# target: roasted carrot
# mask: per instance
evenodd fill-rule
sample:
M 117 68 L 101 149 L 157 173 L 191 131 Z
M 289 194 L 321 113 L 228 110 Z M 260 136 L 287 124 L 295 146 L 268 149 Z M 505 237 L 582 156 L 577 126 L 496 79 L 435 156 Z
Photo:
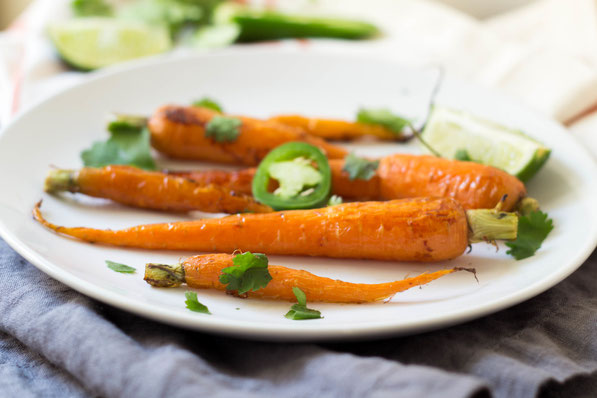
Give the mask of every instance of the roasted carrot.
M 464 252 L 470 241 L 501 238 L 512 239 L 516 238 L 517 217 L 511 213 L 495 212 L 491 210 L 470 210 L 466 212 L 458 202 L 450 198 L 422 198 L 375 202 L 355 202 L 318 209 L 286 211 L 257 214 L 240 214 L 222 218 L 144 225 L 118 230 L 105 230 L 82 227 L 66 227 L 52 224 L 42 216 L 39 202 L 32 212 L 36 220 L 53 231 L 85 241 L 119 246 L 152 249 L 183 250 L 210 252 L 232 252 L 236 250 L 281 254 L 405 261 L 439 261 L 455 258 Z M 469 237 L 469 225 L 472 229 Z M 467 223 L 467 216 L 472 219 Z
M 269 265 L 268 269 L 272 279 L 266 286 L 255 291 L 250 291 L 245 294 L 249 297 L 294 301 L 295 297 L 292 288 L 297 286 L 305 293 L 309 301 L 344 303 L 363 303 L 379 301 L 416 286 L 424 285 L 445 275 L 464 269 L 460 268 L 446 269 L 392 282 L 372 284 L 345 282 L 315 275 L 309 272 L 276 265 Z M 154 264 L 146 264 L 144 280 L 152 286 L 161 287 L 177 287 L 183 283 L 192 288 L 226 290 L 226 286 L 219 281 L 222 269 L 233 266 L 233 255 L 225 254 L 209 254 L 190 257 L 176 265 Z
M 306 117 L 299 115 L 278 115 L 267 120 L 280 123 L 289 126 L 299 128 L 311 135 L 319 137 L 328 140 L 353 140 L 368 136 L 371 136 L 382 140 L 399 141 L 404 141 L 410 138 L 410 136 L 399 135 L 380 125 L 346 121 L 334 119 L 314 118 Z
M 74 192 L 96 197 L 106 198 L 125 205 L 159 210 L 176 211 L 185 211 L 198 210 L 206 212 L 238 213 L 243 212 L 268 212 L 272 211 L 271 207 L 258 203 L 249 195 L 238 194 L 222 186 L 199 184 L 187 178 L 168 175 L 163 173 L 146 171 L 128 166 L 114 165 L 101 168 L 91 168 L 87 167 L 77 170 L 51 170 L 46 180 L 45 187 L 46 192 L 54 193 L 64 191 Z
M 254 166 L 271 150 L 281 144 L 292 141 L 304 141 L 319 147 L 330 158 L 343 158 L 347 152 L 341 148 L 328 143 L 322 139 L 308 134 L 301 130 L 275 122 L 239 116 L 233 116 L 241 120 L 240 133 L 236 139 L 228 142 L 217 142 L 213 139 L 206 136 L 206 126 L 214 116 L 222 116 L 218 112 L 205 108 L 198 107 L 164 106 L 157 110 L 147 123 L 151 133 L 151 142 L 153 147 L 162 153 L 173 158 L 203 160 L 216 162 Z
M 332 172 L 332 192 L 346 199 L 353 200 L 388 200 L 428 196 L 443 197 L 451 197 L 459 201 L 466 209 L 493 208 L 507 194 L 502 210 L 509 211 L 514 208 L 521 198 L 527 195 L 524 184 L 515 177 L 501 170 L 476 163 L 451 160 L 426 155 L 394 154 L 381 159 L 375 175 L 370 180 L 350 180 L 348 174 L 343 171 L 344 161 L 340 159 L 330 160 L 330 165 Z M 253 169 L 229 172 L 217 171 L 205 171 L 176 173 L 202 183 L 213 183 L 224 186 L 239 193 L 250 194 Z

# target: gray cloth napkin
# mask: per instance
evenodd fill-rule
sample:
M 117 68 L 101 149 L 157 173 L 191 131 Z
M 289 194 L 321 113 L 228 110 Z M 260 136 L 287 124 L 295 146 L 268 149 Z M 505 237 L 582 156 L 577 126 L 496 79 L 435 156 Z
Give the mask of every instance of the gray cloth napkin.
M 523 304 L 467 324 L 416 336 L 355 343 L 329 344 L 289 344 L 246 341 L 184 330 L 152 322 L 99 303 L 80 294 L 40 272 L 0 240 L 0 395 L 4 397 L 71 397 L 94 396 L 117 397 L 264 397 L 465 397 L 596 397 L 597 391 L 597 253 L 593 255 L 580 270 L 551 290 Z

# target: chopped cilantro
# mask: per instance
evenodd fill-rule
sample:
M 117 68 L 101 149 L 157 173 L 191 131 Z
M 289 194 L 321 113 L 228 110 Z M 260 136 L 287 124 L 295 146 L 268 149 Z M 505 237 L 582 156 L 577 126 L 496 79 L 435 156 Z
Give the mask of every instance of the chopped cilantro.
M 379 160 L 371 161 L 357 156 L 353 153 L 351 153 L 346 156 L 344 165 L 342 170 L 348 172 L 350 181 L 351 180 L 359 179 L 364 180 L 369 180 L 374 176 L 377 169 L 379 165 Z
M 208 97 L 204 97 L 199 100 L 193 102 L 192 105 L 196 107 L 201 107 L 206 108 L 222 113 L 223 111 L 222 107 L 215 101 L 212 99 Z
M 109 260 L 104 261 L 107 265 L 107 267 L 114 271 L 122 273 L 135 273 L 136 269 L 136 268 L 119 263 L 113 262 Z
M 227 285 L 226 289 L 230 291 L 235 291 L 239 294 L 243 294 L 250 291 L 255 291 L 266 286 L 270 282 L 272 278 L 268 270 L 268 260 L 265 254 L 247 252 L 237 255 L 233 259 L 234 266 L 228 267 L 223 269 L 219 279 L 221 283 Z
M 211 313 L 208 309 L 208 307 L 198 301 L 197 294 L 196 292 L 187 291 L 185 294 L 186 299 L 185 304 L 186 304 L 186 308 L 192 311 L 211 315 Z
M 239 127 L 240 127 L 242 123 L 240 119 L 231 117 L 219 116 L 214 116 L 209 122 L 206 127 L 206 131 L 205 135 L 208 137 L 212 137 L 216 142 L 232 142 L 236 140 L 240 133 Z
M 319 311 L 307 308 L 306 303 L 307 302 L 305 293 L 301 289 L 297 287 L 293 287 L 292 289 L 298 303 L 293 305 L 290 310 L 285 316 L 287 318 L 293 320 L 298 320 L 317 319 L 321 318 L 321 312 Z
M 472 160 L 467 150 L 465 149 L 459 149 L 455 152 L 454 157 L 454 159 L 462 161 L 472 161 Z
M 537 210 L 519 218 L 517 239 L 511 242 L 505 243 L 510 249 L 506 252 L 518 260 L 520 260 L 534 255 L 553 228 L 553 220 L 549 219 L 547 214 Z
M 410 124 L 410 120 L 394 114 L 389 109 L 383 108 L 381 109 L 359 109 L 357 116 L 357 122 L 367 124 L 374 124 L 381 125 L 397 135 L 403 135 L 403 129 Z
M 71 3 L 71 8 L 75 16 L 80 17 L 103 16 L 110 16 L 114 13 L 110 4 L 103 0 L 73 0 Z
M 343 202 L 343 198 L 337 195 L 332 195 L 329 200 L 328 202 L 328 206 L 332 206 L 342 204 Z
M 130 165 L 149 170 L 155 170 L 156 166 L 151 154 L 149 130 L 145 126 L 146 122 L 145 118 L 126 116 L 118 116 L 116 120 L 110 122 L 107 128 L 110 133 L 110 137 L 105 141 L 100 141 L 94 142 L 90 148 L 81 152 L 81 158 L 85 166 L 92 167 L 101 167 L 112 164 L 119 164 Z

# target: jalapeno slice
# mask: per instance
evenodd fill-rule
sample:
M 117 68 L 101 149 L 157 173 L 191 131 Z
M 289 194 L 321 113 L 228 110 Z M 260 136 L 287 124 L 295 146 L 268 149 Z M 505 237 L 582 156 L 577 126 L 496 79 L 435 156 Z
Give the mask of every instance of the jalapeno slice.
M 253 195 L 258 201 L 271 207 L 276 210 L 301 209 L 313 208 L 323 206 L 327 203 L 331 189 L 331 172 L 327 158 L 318 147 L 302 142 L 290 142 L 280 146 L 269 152 L 259 165 L 252 182 L 252 189 Z M 280 184 L 278 188 L 270 192 L 270 180 L 275 180 Z

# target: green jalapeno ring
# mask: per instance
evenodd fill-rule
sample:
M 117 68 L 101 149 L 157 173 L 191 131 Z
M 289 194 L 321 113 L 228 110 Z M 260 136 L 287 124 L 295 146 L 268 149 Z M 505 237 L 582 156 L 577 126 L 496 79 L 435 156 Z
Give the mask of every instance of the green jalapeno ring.
M 331 190 L 331 170 L 327 158 L 318 147 L 302 142 L 289 142 L 278 147 L 269 152 L 259 165 L 252 182 L 252 191 L 253 195 L 258 201 L 271 207 L 276 210 L 284 210 L 313 208 L 323 206 L 327 203 Z M 290 161 L 302 157 L 314 161 L 317 167 L 317 171 L 321 174 L 321 180 L 316 186 L 312 187 L 313 191 L 306 195 L 299 194 L 292 197 L 282 197 L 268 191 L 269 182 L 271 177 L 269 170 L 272 164 L 279 162 Z

